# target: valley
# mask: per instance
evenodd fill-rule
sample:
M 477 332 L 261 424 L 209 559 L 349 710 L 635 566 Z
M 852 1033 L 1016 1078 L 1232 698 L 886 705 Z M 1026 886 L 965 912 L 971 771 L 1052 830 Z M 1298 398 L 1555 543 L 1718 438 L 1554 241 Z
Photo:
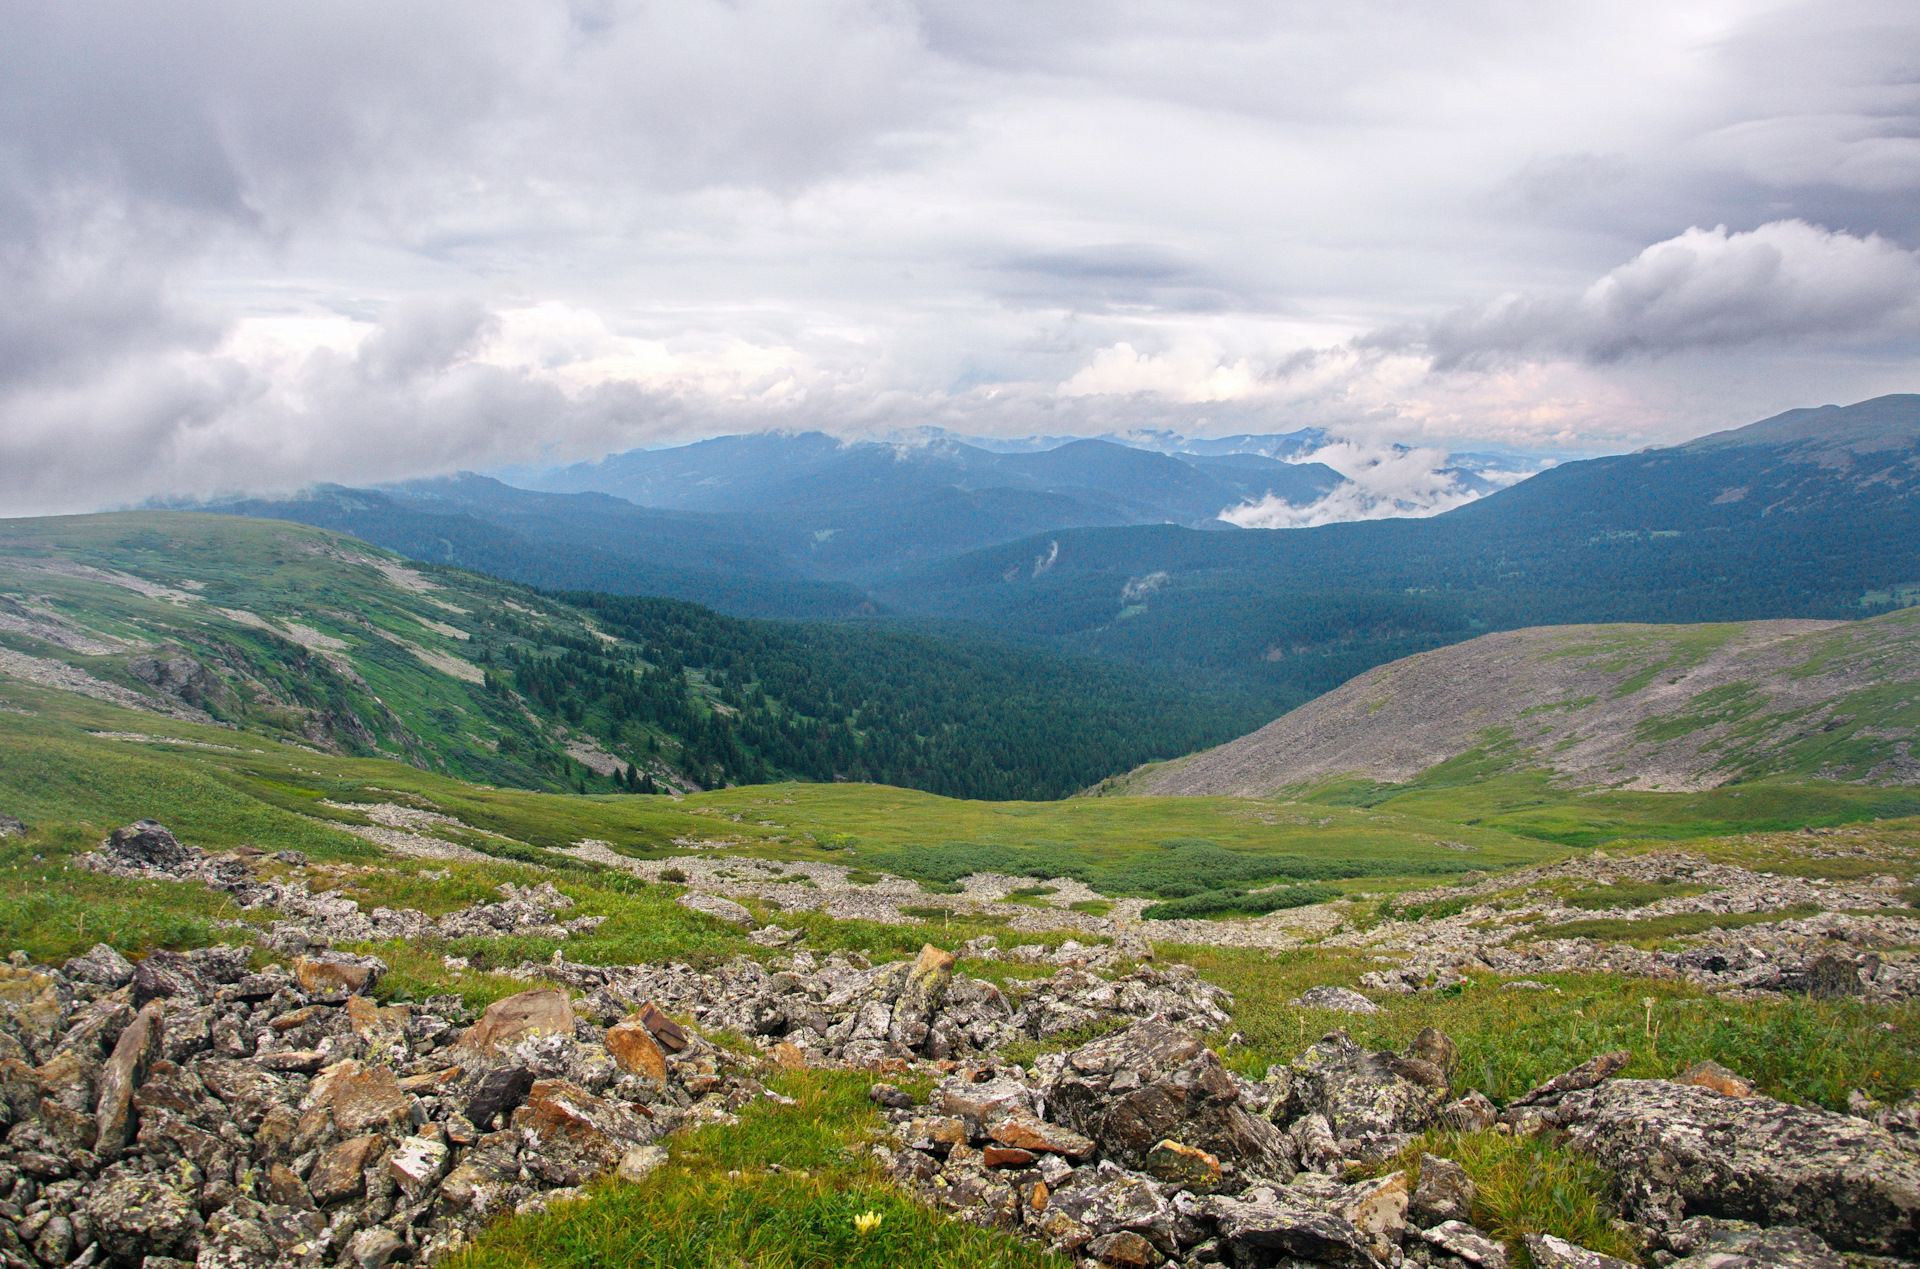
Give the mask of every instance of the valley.
M 566 1264 L 1170 1266 L 1337 1264 L 1350 1268 L 1777 1264 L 1787 1219 L 1798 1264 L 1894 1269 L 1920 1249 L 1920 782 L 1909 747 L 1920 718 L 1905 398 L 1640 455 L 1564 466 L 1443 516 L 1271 533 L 1154 523 L 1072 526 L 923 563 L 924 537 L 863 573 L 776 532 L 709 504 L 641 507 L 598 493 L 530 492 L 468 479 L 390 491 L 321 490 L 289 521 L 281 502 L 6 522 L 0 532 L 0 877 L 0 1084 L 12 1124 L 0 1149 L 0 1259 L 20 1269 L 123 1263 L 135 1246 L 201 1264 L 547 1266 Z M 1728 1201 L 1657 1162 L 1680 1155 L 1756 1197 Z M 670 465 L 650 490 L 713 480 L 711 498 L 769 495 Z M 1026 511 L 1064 495 L 1019 454 Z M 883 456 L 808 443 L 843 475 Z M 883 481 L 873 504 L 934 516 Z M 1836 1186 L 1879 1205 L 1834 1206 Z

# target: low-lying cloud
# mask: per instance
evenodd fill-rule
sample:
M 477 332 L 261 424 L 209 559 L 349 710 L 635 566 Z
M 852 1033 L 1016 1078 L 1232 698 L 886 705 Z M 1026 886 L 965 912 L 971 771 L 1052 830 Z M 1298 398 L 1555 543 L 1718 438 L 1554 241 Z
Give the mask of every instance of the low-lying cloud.
M 1383 445 L 1341 440 L 1302 456 L 1300 460 L 1324 463 L 1347 480 L 1311 504 L 1296 506 L 1275 495 L 1223 511 L 1218 519 L 1248 529 L 1308 528 L 1331 523 L 1392 518 L 1419 518 L 1437 515 L 1478 499 L 1493 488 L 1513 484 L 1532 473 L 1519 463 L 1511 470 L 1489 469 L 1470 475 L 1450 465 L 1451 454 L 1438 448 Z

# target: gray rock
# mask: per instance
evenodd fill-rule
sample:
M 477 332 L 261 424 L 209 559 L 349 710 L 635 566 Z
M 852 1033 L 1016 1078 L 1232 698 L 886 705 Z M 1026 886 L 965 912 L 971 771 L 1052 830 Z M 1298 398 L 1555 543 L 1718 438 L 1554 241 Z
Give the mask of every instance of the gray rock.
M 740 904 L 720 896 L 702 892 L 689 892 L 678 897 L 676 901 L 680 906 L 731 924 L 748 926 L 756 923 L 750 911 Z
M 114 830 L 103 844 L 102 851 L 113 862 L 122 866 L 151 873 L 173 875 L 189 870 L 204 857 L 204 852 L 181 843 L 163 826 L 152 820 L 144 819 L 133 824 Z
M 69 978 L 112 989 L 121 987 L 132 981 L 134 974 L 134 965 L 109 945 L 97 943 L 82 956 L 71 958 L 65 963 L 64 971 Z
M 0 814 L 0 839 L 24 834 L 27 827 L 23 821 L 16 817 L 9 815 Z
M 1811 1231 L 1787 1225 L 1766 1229 L 1747 1222 L 1697 1217 L 1687 1220 L 1667 1237 L 1670 1248 L 1683 1257 L 1668 1269 L 1845 1269 L 1846 1262 Z
M 1070 1053 L 1045 1093 L 1049 1117 L 1092 1138 L 1107 1156 L 1132 1168 L 1143 1167 L 1147 1156 L 1161 1140 L 1173 1140 L 1255 1172 L 1290 1175 L 1294 1169 L 1274 1125 L 1249 1113 L 1240 1103 L 1238 1087 L 1217 1056 L 1193 1036 L 1155 1017 L 1094 1041 Z
M 1419 1180 L 1414 1190 L 1409 1208 L 1409 1219 L 1416 1227 L 1425 1228 L 1471 1220 L 1476 1187 L 1463 1168 L 1452 1160 L 1423 1153 L 1419 1169 Z
M 1613 1080 L 1594 1088 L 1565 1094 L 1550 1116 L 1569 1132 L 1571 1142 L 1617 1174 L 1627 1215 L 1643 1224 L 1668 1229 L 1691 1213 L 1803 1226 L 1840 1250 L 1907 1256 L 1920 1247 L 1920 1160 L 1901 1148 L 1889 1132 L 1861 1119 L 1757 1096 L 1732 1099 L 1702 1088 L 1655 1080 Z
M 1368 1015 L 1380 1013 L 1382 1009 L 1359 992 L 1339 986 L 1317 986 L 1286 1002 L 1290 1007 L 1328 1010 L 1360 1015 Z
M 1504 1247 L 1464 1220 L 1453 1219 L 1419 1231 L 1424 1241 L 1468 1262 L 1489 1269 L 1505 1269 L 1509 1259 Z
M 1637 1269 L 1629 1262 L 1596 1252 L 1550 1235 L 1527 1233 L 1523 1238 L 1535 1269 Z
M 1289 1122 L 1301 1116 L 1323 1115 L 1336 1139 L 1362 1141 L 1423 1131 L 1433 1120 L 1450 1093 L 1445 1073 L 1430 1061 L 1411 1052 L 1403 1054 L 1363 1050 L 1344 1030 L 1327 1034 L 1276 1074 L 1286 1087 L 1285 1099 L 1276 1097 L 1274 1119 Z

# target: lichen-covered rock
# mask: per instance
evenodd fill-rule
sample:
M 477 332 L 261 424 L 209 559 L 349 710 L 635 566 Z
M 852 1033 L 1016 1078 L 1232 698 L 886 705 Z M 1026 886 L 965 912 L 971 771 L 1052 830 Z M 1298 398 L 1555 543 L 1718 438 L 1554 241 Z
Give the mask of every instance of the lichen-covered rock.
M 1335 986 L 1318 986 L 1305 991 L 1299 996 L 1287 1002 L 1290 1007 L 1320 1009 L 1362 1015 L 1378 1014 L 1382 1010 L 1365 996 L 1351 989 Z
M 1845 1269 L 1846 1261 L 1811 1231 L 1793 1226 L 1762 1227 L 1745 1221 L 1726 1221 L 1699 1216 L 1686 1221 L 1668 1235 L 1669 1248 L 1681 1257 L 1669 1269 Z
M 1524 1235 L 1525 1244 L 1535 1269 L 1635 1269 L 1629 1262 L 1576 1245 L 1554 1236 L 1530 1232 Z
M 1887 1131 L 1858 1118 L 1759 1097 L 1729 1097 L 1701 1088 L 1662 1080 L 1615 1080 L 1564 1095 L 1549 1113 L 1576 1145 L 1618 1175 L 1628 1216 L 1652 1227 L 1672 1227 L 1689 1215 L 1707 1215 L 1805 1227 L 1838 1249 L 1905 1256 L 1920 1248 L 1920 1159 L 1903 1150 Z
M 118 1260 L 137 1262 L 142 1255 L 191 1256 L 195 1250 L 203 1222 L 192 1200 L 158 1176 L 128 1176 L 108 1183 L 89 1196 L 85 1205 L 95 1235 L 106 1254 Z
M 1409 1218 L 1416 1227 L 1427 1228 L 1451 1222 L 1470 1220 L 1477 1189 L 1464 1169 L 1452 1160 L 1424 1153 L 1419 1164 L 1419 1179 L 1410 1201 Z
M 690 910 L 730 924 L 748 926 L 757 924 L 751 912 L 742 905 L 718 895 L 696 891 L 680 895 L 676 901 L 679 905 Z
M 1045 1093 L 1050 1117 L 1092 1138 L 1109 1158 L 1138 1169 L 1159 1141 L 1171 1139 L 1258 1173 L 1291 1175 L 1292 1166 L 1276 1128 L 1241 1105 L 1239 1088 L 1218 1057 L 1193 1036 L 1155 1017 L 1094 1041 L 1069 1053 Z
M 1343 1216 L 1326 1209 L 1305 1194 L 1290 1187 L 1254 1186 L 1238 1196 L 1210 1196 L 1197 1202 L 1195 1211 L 1216 1223 L 1220 1239 L 1229 1246 L 1232 1265 L 1277 1266 L 1288 1263 L 1286 1257 L 1358 1269 L 1370 1269 L 1380 1263 L 1374 1255 L 1374 1239 Z
M 1311 1115 L 1322 1116 L 1337 1140 L 1364 1143 L 1384 1138 L 1420 1132 L 1431 1124 L 1450 1094 L 1445 1071 L 1415 1052 L 1369 1051 L 1356 1044 L 1345 1031 L 1335 1031 L 1320 1039 L 1286 1067 L 1269 1072 L 1275 1090 L 1273 1116 L 1280 1123 Z
M 133 980 L 134 965 L 109 945 L 97 942 L 86 954 L 69 959 L 64 966 L 64 971 L 70 979 L 116 990 Z

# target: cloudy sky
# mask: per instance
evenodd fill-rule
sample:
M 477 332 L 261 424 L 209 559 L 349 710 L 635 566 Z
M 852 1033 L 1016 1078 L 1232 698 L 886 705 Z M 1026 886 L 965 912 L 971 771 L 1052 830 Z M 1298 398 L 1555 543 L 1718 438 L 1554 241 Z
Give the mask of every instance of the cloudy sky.
M 1791 408 L 1920 389 L 1920 14 L 1902 2 L 1288 3 L 1284 0 L 327 0 L 311 5 L 0 0 L 0 514 L 91 509 L 149 495 L 389 479 L 781 426 L 874 435 L 929 424 L 976 434 L 1092 433 L 1147 426 L 1204 434 L 1329 425 L 1358 442 L 1603 451 L 1679 439 Z

